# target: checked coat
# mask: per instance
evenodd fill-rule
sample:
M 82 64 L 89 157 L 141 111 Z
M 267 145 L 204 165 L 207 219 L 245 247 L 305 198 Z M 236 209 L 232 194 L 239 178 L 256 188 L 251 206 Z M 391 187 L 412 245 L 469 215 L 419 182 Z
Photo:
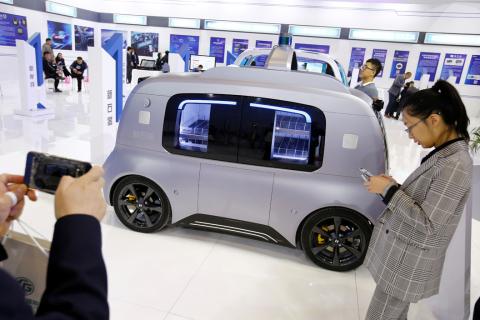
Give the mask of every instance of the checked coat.
M 450 144 L 440 149 L 418 167 L 395 193 L 377 222 L 374 229 L 365 261 L 368 268 L 378 286 L 387 294 L 404 301 L 415 302 L 438 293 L 446 251 L 458 224 L 470 192 L 473 167 L 471 158 L 468 151 L 468 144 L 462 140 Z

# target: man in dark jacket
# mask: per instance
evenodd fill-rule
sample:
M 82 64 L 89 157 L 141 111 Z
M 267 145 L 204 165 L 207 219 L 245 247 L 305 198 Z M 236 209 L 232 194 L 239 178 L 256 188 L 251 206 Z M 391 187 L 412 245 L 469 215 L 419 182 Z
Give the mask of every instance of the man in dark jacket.
M 47 275 L 46 289 L 43 295 L 36 315 L 34 316 L 30 307 L 26 304 L 24 292 L 15 279 L 0 268 L 0 319 L 45 319 L 71 320 L 76 319 L 109 319 L 109 309 L 107 299 L 107 276 L 101 250 L 101 230 L 99 222 L 105 214 L 106 205 L 101 192 L 104 183 L 103 176 L 103 170 L 99 167 L 94 167 L 85 175 L 79 178 L 63 177 L 56 192 L 55 201 L 55 215 L 57 219 L 51 246 Z M 25 202 L 25 196 L 35 202 L 36 197 L 33 191 L 28 189 L 23 183 L 23 177 L 3 174 L 0 178 L 0 238 L 8 228 L 9 224 L 20 216 Z M 0 260 L 4 260 L 8 254 L 0 244 Z
M 78 92 L 81 92 L 82 86 L 83 75 L 84 71 L 88 68 L 88 66 L 84 60 L 83 62 L 83 58 L 79 56 L 70 66 L 72 78 L 76 78 L 78 83 Z
M 399 96 L 405 84 L 406 80 L 407 80 L 412 76 L 411 72 L 407 72 L 404 74 L 398 74 L 395 79 L 388 92 L 389 94 L 389 101 L 387 107 L 385 111 L 385 117 L 388 118 L 393 117 L 394 112 L 398 109 L 398 104 L 397 99 Z
M 53 61 L 50 52 L 47 51 L 43 53 L 43 70 L 45 75 L 45 79 L 54 79 L 54 91 L 57 92 L 62 92 L 58 88 L 60 76 L 57 73 L 57 67 L 55 63 Z
M 133 48 L 131 47 L 127 47 L 126 62 L 126 82 L 128 85 L 131 81 L 132 75 L 132 69 L 136 66 L 134 65 Z

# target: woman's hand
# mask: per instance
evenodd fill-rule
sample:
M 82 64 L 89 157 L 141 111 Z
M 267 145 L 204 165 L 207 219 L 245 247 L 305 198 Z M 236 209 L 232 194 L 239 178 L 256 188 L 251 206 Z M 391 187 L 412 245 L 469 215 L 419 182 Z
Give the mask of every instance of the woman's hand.
M 364 185 L 370 193 L 383 194 L 383 191 L 384 193 L 386 187 L 392 183 L 396 183 L 396 182 L 392 177 L 384 175 L 380 175 L 376 176 L 372 176 L 368 181 L 364 182 Z

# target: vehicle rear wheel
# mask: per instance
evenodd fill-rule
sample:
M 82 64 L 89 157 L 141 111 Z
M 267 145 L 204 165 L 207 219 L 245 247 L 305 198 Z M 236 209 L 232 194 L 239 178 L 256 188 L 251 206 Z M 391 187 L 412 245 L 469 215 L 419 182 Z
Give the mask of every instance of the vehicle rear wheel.
M 301 238 L 302 246 L 307 256 L 316 264 L 326 269 L 336 271 L 348 271 L 354 269 L 363 263 L 367 251 L 372 229 L 366 219 L 354 211 L 344 208 L 327 208 L 319 211 L 311 215 L 305 222 L 301 234 Z
M 143 177 L 137 176 L 130 176 L 123 179 L 116 185 L 113 195 L 113 205 L 117 216 L 123 224 L 132 230 L 147 233 L 153 232 L 164 228 L 170 219 L 171 213 L 170 205 L 166 196 L 162 189 L 152 181 Z

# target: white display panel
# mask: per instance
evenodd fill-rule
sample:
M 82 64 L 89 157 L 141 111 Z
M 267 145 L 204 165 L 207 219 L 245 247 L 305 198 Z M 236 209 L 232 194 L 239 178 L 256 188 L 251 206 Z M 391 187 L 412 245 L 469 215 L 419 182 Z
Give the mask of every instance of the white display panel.
M 203 70 L 207 70 L 215 67 L 216 65 L 216 60 L 214 56 L 193 55 L 191 55 L 190 58 L 190 64 L 189 69 L 192 70 L 196 69 L 199 65 L 203 65 Z

